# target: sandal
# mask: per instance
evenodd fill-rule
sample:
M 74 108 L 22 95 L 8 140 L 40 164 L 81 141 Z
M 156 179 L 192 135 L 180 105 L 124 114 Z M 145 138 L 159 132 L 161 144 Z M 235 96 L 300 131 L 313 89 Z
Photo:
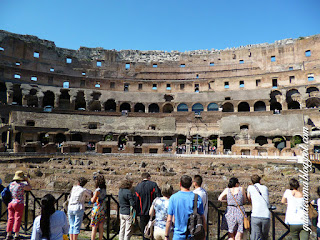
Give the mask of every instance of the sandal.
M 12 234 L 11 236 L 6 236 L 5 240 L 12 240 L 13 238 Z

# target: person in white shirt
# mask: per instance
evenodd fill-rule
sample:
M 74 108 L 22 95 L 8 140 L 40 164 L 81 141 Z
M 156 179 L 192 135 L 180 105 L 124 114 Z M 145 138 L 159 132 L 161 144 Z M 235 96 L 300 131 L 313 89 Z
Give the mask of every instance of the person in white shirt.
M 292 238 L 292 240 L 308 240 L 309 238 L 310 233 L 311 232 L 304 230 L 303 226 L 304 222 L 304 209 L 303 211 L 304 201 L 302 192 L 298 190 L 298 189 L 300 185 L 298 181 L 293 178 L 289 180 L 290 189 L 286 189 L 281 201 L 283 204 L 287 204 L 287 207 L 285 219 L 285 223 L 289 225 L 290 229 L 290 233 Z
M 195 175 L 193 181 L 193 187 L 196 189 L 193 192 L 197 194 L 201 197 L 203 203 L 204 213 L 205 220 L 207 221 L 208 207 L 208 195 L 206 191 L 206 190 L 201 187 L 203 181 L 201 176 L 199 175 Z
M 68 214 L 70 229 L 69 227 L 70 240 L 77 240 L 80 229 L 82 222 L 85 208 L 84 205 L 86 198 L 91 198 L 93 194 L 92 191 L 88 190 L 84 187 L 88 180 L 83 177 L 80 177 L 77 181 L 76 185 L 72 188 L 69 201 L 68 208 Z
M 255 175 L 251 176 L 251 180 L 253 185 L 248 186 L 247 191 L 248 200 L 252 203 L 251 224 L 251 235 L 250 240 L 256 240 L 260 239 L 263 240 L 267 240 L 270 227 L 269 195 L 268 188 L 260 183 L 261 181 L 261 177 L 255 174 Z

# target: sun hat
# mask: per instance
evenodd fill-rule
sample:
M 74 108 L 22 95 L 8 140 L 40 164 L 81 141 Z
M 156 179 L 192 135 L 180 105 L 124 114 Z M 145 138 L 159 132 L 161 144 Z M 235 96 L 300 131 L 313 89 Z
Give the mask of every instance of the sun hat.
M 20 170 L 15 172 L 15 177 L 14 175 L 13 180 L 18 180 L 22 181 L 25 180 L 24 172 Z

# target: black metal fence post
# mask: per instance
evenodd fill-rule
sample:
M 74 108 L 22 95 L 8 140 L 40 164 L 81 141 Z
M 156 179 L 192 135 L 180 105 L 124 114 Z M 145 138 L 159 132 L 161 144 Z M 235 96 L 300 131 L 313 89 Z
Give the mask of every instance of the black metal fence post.
M 28 220 L 29 204 L 29 191 L 26 191 L 26 195 L 25 202 L 26 202 L 25 207 L 25 217 L 24 228 L 24 232 L 26 235 L 28 228 Z
M 110 208 L 111 210 L 110 206 L 111 208 L 110 199 L 111 198 L 108 194 L 107 201 L 107 240 L 111 239 L 110 238 Z

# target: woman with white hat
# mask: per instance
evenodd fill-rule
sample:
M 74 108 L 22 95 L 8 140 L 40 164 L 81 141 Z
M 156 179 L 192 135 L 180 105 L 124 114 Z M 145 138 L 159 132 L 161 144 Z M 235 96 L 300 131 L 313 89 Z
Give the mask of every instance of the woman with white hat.
M 13 230 L 15 234 L 14 238 L 15 240 L 19 240 L 20 239 L 19 235 L 20 225 L 21 227 L 21 222 L 24 210 L 24 191 L 30 191 L 32 187 L 31 186 L 28 177 L 25 176 L 23 171 L 16 171 L 12 181 L 9 188 L 11 192 L 12 196 L 12 201 L 9 203 L 8 208 L 8 220 L 7 227 L 6 232 L 7 230 L 7 235 L 6 240 L 13 239 L 12 233 L 12 229 Z

